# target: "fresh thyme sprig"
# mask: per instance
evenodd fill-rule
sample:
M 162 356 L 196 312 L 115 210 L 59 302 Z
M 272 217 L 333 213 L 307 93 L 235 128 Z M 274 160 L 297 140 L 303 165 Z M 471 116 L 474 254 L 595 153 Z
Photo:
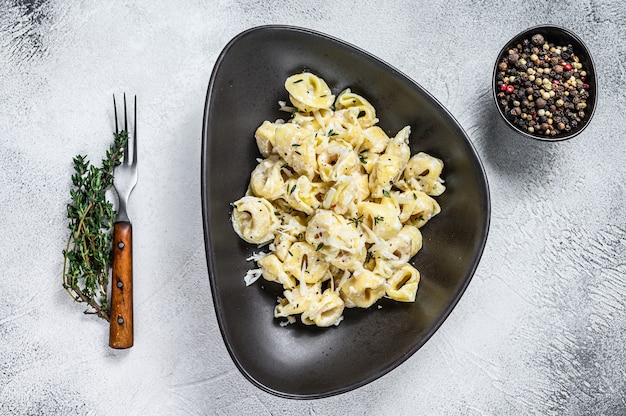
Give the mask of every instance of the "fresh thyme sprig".
M 74 188 L 70 190 L 71 202 L 67 206 L 68 227 L 70 232 L 66 248 L 63 252 L 64 258 L 62 279 L 64 288 L 76 302 L 85 302 L 88 306 L 85 314 L 94 314 L 109 321 L 109 307 L 107 297 L 107 290 L 111 252 L 111 231 L 116 214 L 111 203 L 106 199 L 106 193 L 112 186 L 114 168 L 120 164 L 124 147 L 128 139 L 128 132 L 122 131 L 114 134 L 114 141 L 107 152 L 100 168 L 90 164 L 85 156 L 78 155 L 73 159 L 74 173 L 71 178 Z

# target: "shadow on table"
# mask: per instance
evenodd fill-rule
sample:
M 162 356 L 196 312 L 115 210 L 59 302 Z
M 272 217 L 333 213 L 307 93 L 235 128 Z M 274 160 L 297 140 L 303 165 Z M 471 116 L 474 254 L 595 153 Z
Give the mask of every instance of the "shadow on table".
M 507 126 L 496 108 L 490 89 L 486 89 L 480 96 L 478 103 L 479 124 L 484 133 L 482 139 L 484 143 L 481 147 L 483 148 L 482 157 L 485 165 L 499 174 L 504 175 L 512 179 L 533 181 L 549 172 L 553 172 L 560 159 L 561 148 L 568 142 L 547 142 L 533 139 L 520 135 Z

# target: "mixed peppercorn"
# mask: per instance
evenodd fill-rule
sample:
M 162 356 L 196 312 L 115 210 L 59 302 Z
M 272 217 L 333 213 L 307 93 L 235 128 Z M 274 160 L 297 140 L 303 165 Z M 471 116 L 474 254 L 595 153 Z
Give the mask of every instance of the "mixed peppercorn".
M 567 135 L 581 125 L 587 116 L 587 107 L 590 86 L 587 80 L 588 75 L 571 44 L 557 45 L 549 42 L 540 34 L 535 34 L 529 39 L 524 39 L 506 52 L 499 60 L 496 74 L 497 102 L 505 116 L 512 124 L 531 135 L 549 138 Z

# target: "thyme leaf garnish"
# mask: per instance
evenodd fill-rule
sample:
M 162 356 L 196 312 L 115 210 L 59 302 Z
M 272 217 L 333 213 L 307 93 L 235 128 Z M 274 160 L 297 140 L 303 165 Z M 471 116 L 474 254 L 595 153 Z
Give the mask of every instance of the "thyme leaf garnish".
M 362 164 L 367 164 L 367 156 L 364 154 L 366 153 L 370 150 L 368 149 L 364 149 L 360 151 L 358 157 L 359 155 L 359 159 Z
M 362 221 L 363 215 L 360 215 L 360 216 L 352 218 L 349 219 L 349 221 L 355 225 L 355 228 L 358 228 L 359 225 Z
M 122 131 L 114 134 L 114 142 L 107 151 L 101 167 L 94 166 L 83 156 L 79 155 L 73 158 L 74 172 L 71 178 L 73 187 L 70 191 L 71 202 L 67 204 L 68 227 L 70 232 L 66 247 L 63 251 L 64 258 L 62 276 L 62 285 L 74 301 L 88 304 L 85 314 L 94 314 L 109 321 L 109 307 L 107 297 L 108 278 L 111 260 L 112 239 L 111 232 L 116 213 L 112 204 L 106 199 L 106 194 L 113 184 L 114 168 L 120 164 L 124 147 L 128 139 L 128 131 Z

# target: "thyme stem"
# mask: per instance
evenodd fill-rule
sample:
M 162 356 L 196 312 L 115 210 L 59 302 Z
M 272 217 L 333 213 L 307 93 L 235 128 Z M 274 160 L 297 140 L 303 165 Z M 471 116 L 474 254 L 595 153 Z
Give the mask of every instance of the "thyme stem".
M 106 197 L 106 193 L 113 185 L 114 168 L 120 164 L 124 148 L 128 139 L 128 132 L 123 131 L 114 134 L 114 140 L 102 162 L 102 167 L 96 167 L 79 154 L 73 159 L 74 169 L 72 180 L 74 187 L 71 191 L 71 201 L 67 206 L 68 226 L 70 233 L 63 255 L 62 285 L 74 301 L 87 304 L 88 308 L 83 313 L 96 315 L 108 321 L 110 319 L 107 293 L 112 249 L 111 232 L 116 211 Z

